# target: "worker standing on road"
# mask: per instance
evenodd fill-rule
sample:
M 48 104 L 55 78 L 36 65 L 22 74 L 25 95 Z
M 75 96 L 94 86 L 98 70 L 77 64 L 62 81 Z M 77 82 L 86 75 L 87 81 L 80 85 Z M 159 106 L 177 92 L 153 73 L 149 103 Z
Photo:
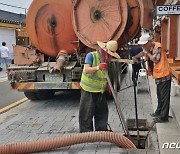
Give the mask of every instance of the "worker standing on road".
M 148 67 L 148 73 L 149 77 L 151 74 L 155 80 L 155 81 L 157 88 L 157 93 L 158 105 L 156 110 L 155 113 L 152 113 L 151 116 L 155 117 L 154 120 L 155 122 L 159 123 L 168 121 L 170 104 L 170 100 L 171 80 L 171 70 L 168 61 L 165 51 L 163 51 L 161 44 L 152 40 L 149 34 L 143 34 L 140 38 L 138 44 L 142 45 L 143 49 L 143 52 L 142 52 L 137 55 L 133 57 L 134 62 L 138 57 L 145 56 L 147 57 Z
M 108 43 L 98 42 L 100 41 L 97 42 L 99 49 L 99 53 L 96 51 L 88 53 L 86 56 L 85 61 L 84 67 L 81 79 L 80 85 L 82 89 L 81 92 L 80 104 L 79 115 L 79 122 L 80 132 L 84 132 L 93 131 L 93 119 L 94 117 L 94 122 L 95 130 L 98 131 L 106 131 L 107 129 L 108 115 L 108 107 L 106 99 L 105 92 L 107 86 L 107 82 L 106 77 L 104 70 L 108 69 L 107 68 L 107 63 L 110 59 L 112 55 L 113 57 L 117 58 L 121 58 L 120 57 L 116 52 L 117 48 L 118 50 L 118 45 L 117 41 L 110 41 L 106 42 Z M 101 62 L 99 54 L 100 53 L 102 58 L 103 63 Z

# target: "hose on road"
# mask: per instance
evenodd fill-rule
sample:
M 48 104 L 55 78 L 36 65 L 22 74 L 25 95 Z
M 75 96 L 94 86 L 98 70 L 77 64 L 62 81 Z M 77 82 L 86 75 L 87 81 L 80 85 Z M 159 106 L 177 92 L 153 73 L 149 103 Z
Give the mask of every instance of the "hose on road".
M 89 132 L 73 134 L 67 136 L 57 137 L 49 139 L 40 140 L 36 141 L 24 142 L 19 143 L 11 144 L 0 145 L 0 154 L 14 154 L 27 153 L 38 152 L 49 151 L 54 149 L 68 146 L 76 144 L 94 142 L 108 142 L 113 143 L 122 148 L 133 148 L 135 149 L 136 147 L 130 140 L 121 134 L 113 132 L 105 131 L 96 131 L 94 132 Z

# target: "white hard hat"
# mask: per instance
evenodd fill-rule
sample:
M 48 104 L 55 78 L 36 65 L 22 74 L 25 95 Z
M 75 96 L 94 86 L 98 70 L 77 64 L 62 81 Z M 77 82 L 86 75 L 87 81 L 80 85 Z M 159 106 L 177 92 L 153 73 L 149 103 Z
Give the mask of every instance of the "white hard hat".
M 150 33 L 143 33 L 140 38 L 138 42 L 139 45 L 143 45 L 147 43 L 148 41 L 152 39 L 149 34 Z

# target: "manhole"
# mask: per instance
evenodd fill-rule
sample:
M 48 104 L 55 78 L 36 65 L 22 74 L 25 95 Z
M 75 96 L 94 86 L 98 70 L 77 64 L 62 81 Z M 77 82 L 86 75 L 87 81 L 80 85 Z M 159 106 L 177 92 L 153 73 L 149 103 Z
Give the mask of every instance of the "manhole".
M 137 135 L 139 136 L 135 135 L 131 135 L 131 141 L 135 144 L 138 149 L 146 149 L 148 145 L 147 141 L 148 142 L 146 139 L 147 139 L 146 136 L 142 135 Z
M 137 127 L 136 119 L 128 119 L 126 120 L 127 126 L 129 131 L 137 131 L 137 135 L 134 135 L 134 132 L 133 135 L 129 135 L 131 136 L 130 140 L 135 144 L 138 149 L 144 149 L 148 148 L 148 144 L 149 140 L 148 139 L 149 133 L 151 129 L 151 126 L 148 125 L 147 120 L 148 119 L 138 119 L 138 130 Z M 152 127 L 154 126 L 153 124 Z M 147 135 L 144 135 L 145 134 Z
M 148 131 L 149 129 L 148 122 L 147 124 L 147 119 L 138 119 L 138 130 L 141 131 Z M 127 119 L 126 121 L 128 129 L 129 130 L 133 131 L 137 131 L 136 120 L 137 119 Z

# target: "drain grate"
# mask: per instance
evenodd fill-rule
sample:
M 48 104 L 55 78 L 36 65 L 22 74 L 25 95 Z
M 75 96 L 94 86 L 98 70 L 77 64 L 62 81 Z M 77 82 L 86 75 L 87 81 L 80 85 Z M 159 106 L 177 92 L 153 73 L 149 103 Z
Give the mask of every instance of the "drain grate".
M 148 122 L 147 124 L 147 119 L 138 119 L 138 125 L 139 131 L 148 131 L 149 129 Z M 128 129 L 129 130 L 133 131 L 137 131 L 136 120 L 137 119 L 127 119 L 126 121 Z

